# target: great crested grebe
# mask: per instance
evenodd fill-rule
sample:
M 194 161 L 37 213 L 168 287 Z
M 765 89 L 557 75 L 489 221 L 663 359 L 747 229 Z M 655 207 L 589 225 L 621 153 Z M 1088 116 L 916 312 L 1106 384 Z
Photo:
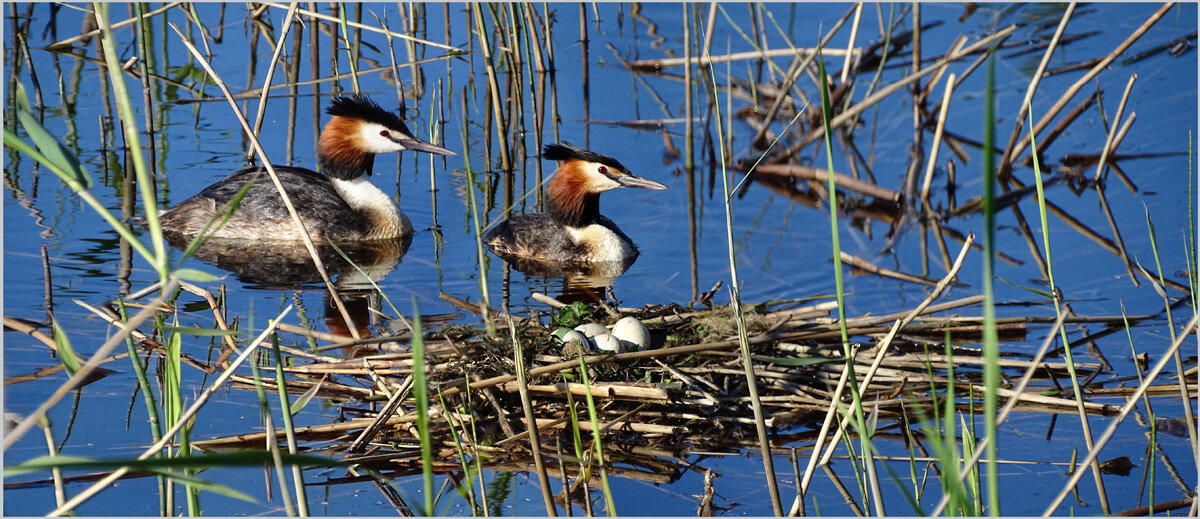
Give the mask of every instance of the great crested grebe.
M 456 155 L 447 149 L 416 139 L 401 119 L 364 96 L 354 94 L 333 99 L 326 113 L 332 116 L 320 134 L 318 160 L 323 175 L 305 168 L 278 166 L 273 168 L 312 239 L 345 243 L 398 238 L 412 233 L 411 223 L 387 194 L 369 181 L 375 154 L 413 150 L 445 155 Z M 189 238 L 199 233 L 214 216 L 225 212 L 227 205 L 247 183 L 257 178 L 227 222 L 209 236 L 221 240 L 297 241 L 301 238 L 274 184 L 263 167 L 251 167 L 232 174 L 160 214 L 163 229 L 168 236 Z
M 614 223 L 599 213 L 599 195 L 614 188 L 629 187 L 648 189 L 667 189 L 663 184 L 633 175 L 618 161 L 610 157 L 582 149 L 565 143 L 545 145 L 542 156 L 546 159 L 559 161 L 559 167 L 545 190 L 545 203 L 547 214 L 528 214 L 516 216 L 501 222 L 485 236 L 485 242 L 496 255 L 546 262 L 573 264 L 604 262 L 625 262 L 637 257 L 638 249 Z

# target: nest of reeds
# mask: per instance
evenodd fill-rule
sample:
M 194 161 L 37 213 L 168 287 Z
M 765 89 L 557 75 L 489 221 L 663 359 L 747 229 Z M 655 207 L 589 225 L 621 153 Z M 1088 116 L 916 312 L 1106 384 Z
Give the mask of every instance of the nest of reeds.
M 876 436 L 904 438 L 903 426 L 932 415 L 934 406 L 944 406 L 951 387 L 960 412 L 979 412 L 982 398 L 982 353 L 969 344 L 980 339 L 982 317 L 914 315 L 903 336 L 888 333 L 892 323 L 913 312 L 846 319 L 848 342 L 843 344 L 834 301 L 802 306 L 794 303 L 742 308 L 745 323 L 753 323 L 743 345 L 729 306 L 693 311 L 676 305 L 616 310 L 593 307 L 595 316 L 610 312 L 639 317 L 650 329 L 654 344 L 644 350 L 614 354 L 565 354 L 551 333 L 558 326 L 533 317 L 500 326 L 493 336 L 481 328 L 455 326 L 422 332 L 430 409 L 429 433 L 439 470 L 455 472 L 465 463 L 500 470 L 533 470 L 530 431 L 535 431 L 541 451 L 553 461 L 550 471 L 586 481 L 596 474 L 590 460 L 597 426 L 611 474 L 655 482 L 672 482 L 690 465 L 684 458 L 694 454 L 728 454 L 759 451 L 754 406 L 760 406 L 773 450 L 815 437 L 830 409 L 845 409 L 851 401 L 848 367 L 852 365 L 864 405 L 877 422 Z M 288 365 L 287 392 L 330 399 L 339 410 L 337 423 L 295 428 L 296 440 L 309 448 L 397 476 L 420 471 L 412 352 L 387 351 L 406 348 L 411 334 L 362 340 L 377 352 L 358 358 L 293 357 Z M 1006 381 L 1003 398 L 1016 398 L 1019 411 L 1076 413 L 1076 402 L 1045 393 L 1070 382 L 1065 362 L 1031 359 L 1029 354 L 1001 350 L 1001 364 Z M 266 433 L 253 433 L 193 442 L 201 450 L 261 446 Z M 1044 320 L 1016 317 L 998 322 L 1002 340 L 1024 341 L 1027 326 Z M 926 307 L 925 314 L 976 305 L 977 296 Z M 1100 364 L 1076 363 L 1079 378 L 1093 377 L 1102 371 Z M 1084 402 L 1088 414 L 1115 414 L 1117 406 Z M 1015 393 L 1011 383 L 1028 370 L 1033 374 L 1030 387 Z M 525 386 L 520 385 L 513 346 L 523 349 Z M 253 388 L 250 377 L 236 377 L 236 383 Z M 522 388 L 526 390 L 529 416 L 523 410 Z M 277 390 L 272 381 L 263 379 L 267 390 Z M 610 325 L 615 317 L 596 319 Z

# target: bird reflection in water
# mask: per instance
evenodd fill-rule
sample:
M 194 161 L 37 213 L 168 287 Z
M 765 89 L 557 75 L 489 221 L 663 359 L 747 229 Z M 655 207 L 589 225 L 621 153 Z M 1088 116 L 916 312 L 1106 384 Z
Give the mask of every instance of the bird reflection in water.
M 230 273 L 248 288 L 271 289 L 302 289 L 323 286 L 322 279 L 314 264 L 307 248 L 300 242 L 277 242 L 266 245 L 258 240 L 210 239 L 195 252 L 194 257 Z M 393 271 L 407 251 L 411 241 L 411 234 L 400 238 L 347 243 L 337 246 L 346 255 L 346 259 L 333 247 L 326 243 L 316 243 L 318 255 L 336 287 L 347 290 L 372 290 L 371 280 L 378 282 Z M 184 250 L 187 245 L 186 241 L 168 240 L 174 246 Z
M 327 290 L 324 297 L 324 321 L 329 333 L 349 339 L 356 336 L 362 338 L 372 337 L 373 314 L 370 309 L 379 303 L 374 287 L 395 270 L 411 244 L 411 234 L 400 238 L 349 243 L 338 245 L 345 257 L 327 243 L 316 243 L 318 254 L 337 291 L 340 299 L 351 319 L 357 335 L 353 332 Z M 257 241 L 217 239 L 207 241 L 193 256 L 198 259 L 230 273 L 247 288 L 275 290 L 302 290 L 324 288 L 323 282 L 306 247 L 299 243 L 271 243 L 268 247 Z M 348 359 L 379 353 L 376 345 L 348 347 L 342 352 Z M 184 250 L 188 243 L 169 240 L 173 246 Z
M 530 277 L 537 277 L 549 279 L 562 279 L 561 293 L 554 299 L 569 304 L 574 302 L 593 303 L 605 302 L 611 298 L 609 293 L 616 278 L 623 274 L 637 260 L 636 256 L 620 261 L 600 262 L 569 264 L 541 261 L 529 258 L 502 257 L 510 267 Z

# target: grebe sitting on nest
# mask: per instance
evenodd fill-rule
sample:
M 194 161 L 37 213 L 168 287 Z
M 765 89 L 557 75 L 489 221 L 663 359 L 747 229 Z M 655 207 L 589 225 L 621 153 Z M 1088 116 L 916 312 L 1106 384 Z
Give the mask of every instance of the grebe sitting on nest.
M 485 242 L 493 252 L 505 258 L 564 264 L 585 264 L 603 262 L 630 262 L 638 256 L 638 248 L 612 221 L 599 213 L 599 195 L 614 188 L 629 187 L 658 190 L 667 188 L 663 184 L 633 175 L 623 165 L 613 158 L 563 143 L 546 145 L 543 150 L 543 158 L 558 161 L 559 167 L 545 190 L 546 214 L 528 214 L 515 216 L 500 223 L 485 236 Z

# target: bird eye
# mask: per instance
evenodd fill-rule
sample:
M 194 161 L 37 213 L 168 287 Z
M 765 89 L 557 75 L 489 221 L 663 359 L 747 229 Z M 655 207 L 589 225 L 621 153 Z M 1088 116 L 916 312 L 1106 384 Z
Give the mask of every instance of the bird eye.
M 607 167 L 602 165 L 598 167 L 598 172 L 602 174 L 607 174 Z
M 386 138 L 390 137 L 390 135 L 389 131 L 385 130 L 381 130 L 379 133 L 379 135 Z

